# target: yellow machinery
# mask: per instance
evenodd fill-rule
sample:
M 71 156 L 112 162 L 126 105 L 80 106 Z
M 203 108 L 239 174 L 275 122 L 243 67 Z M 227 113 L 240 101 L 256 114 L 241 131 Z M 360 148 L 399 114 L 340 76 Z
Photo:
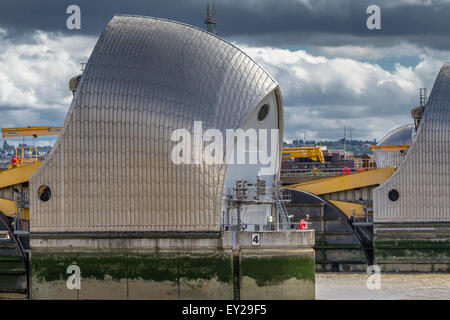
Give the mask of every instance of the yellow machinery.
M 286 186 L 286 188 L 304 191 L 320 196 L 353 190 L 360 190 L 361 188 L 377 186 L 383 183 L 394 174 L 395 168 L 386 167 L 388 168 L 379 168 L 362 172 L 339 176 L 327 178 Z M 364 213 L 363 206 L 354 202 L 331 200 L 331 198 L 329 201 L 337 207 L 348 216 L 361 217 Z
M 34 172 L 38 169 L 42 162 L 34 162 L 36 163 L 24 164 L 19 165 L 0 172 L 0 189 L 19 189 L 21 184 L 27 183 Z M 18 211 L 18 209 L 14 200 L 3 198 L 0 197 L 0 211 L 7 216 L 11 217 L 15 217 Z M 29 220 L 29 208 L 23 208 L 23 220 Z
M 370 148 L 371 152 L 405 152 L 409 149 L 409 145 L 385 145 L 383 146 L 371 146 Z
M 287 148 L 283 148 L 282 151 L 282 158 L 308 158 L 314 161 L 320 161 L 324 165 L 325 161 L 320 145 L 316 147 L 309 147 Z
M 376 167 L 374 159 L 372 158 L 353 157 L 353 159 L 355 164 L 355 168 L 358 170 L 359 169 L 362 171 L 375 169 Z
M 15 148 L 15 156 L 11 159 L 11 163 L 6 170 L 0 171 L 0 191 L 6 191 L 0 193 L 6 197 L 0 197 L 0 212 L 12 218 L 20 215 L 20 219 L 29 220 L 29 209 L 21 203 L 17 203 L 17 196 L 28 188 L 27 183 L 32 175 L 39 167 L 42 163 L 38 156 L 38 150 L 36 146 L 23 146 Z M 54 127 L 46 126 L 44 127 L 33 127 L 11 128 L 6 128 L 2 129 L 2 138 L 21 137 L 31 137 L 59 135 L 63 127 Z M 13 197 L 7 196 L 13 194 Z
M 2 138 L 15 137 L 33 137 L 44 136 L 59 135 L 63 127 L 58 127 L 45 126 L 41 127 L 31 127 L 9 128 L 2 128 Z
M 15 150 L 15 155 L 11 162 L 13 162 L 8 166 L 8 170 L 14 167 L 20 167 L 26 164 L 34 163 L 38 162 L 38 156 L 37 147 L 35 146 L 23 146 L 21 147 L 17 147 Z
M 340 209 L 346 216 L 350 217 L 363 218 L 365 215 L 364 207 L 362 204 L 358 204 L 349 202 L 333 200 L 327 200 L 331 203 Z

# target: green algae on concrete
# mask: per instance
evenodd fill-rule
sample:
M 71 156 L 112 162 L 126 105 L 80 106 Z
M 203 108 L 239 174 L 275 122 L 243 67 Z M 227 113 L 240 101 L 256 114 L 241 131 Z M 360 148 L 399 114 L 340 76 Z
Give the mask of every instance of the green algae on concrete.
M 30 261 L 30 265 L 31 273 L 32 277 L 39 281 L 49 282 L 53 281 L 64 280 L 67 276 L 66 270 L 69 265 L 77 264 L 76 254 L 38 254 L 32 253 Z
M 246 276 L 255 279 L 257 286 L 263 286 L 277 284 L 292 278 L 311 281 L 315 284 L 315 262 L 313 258 L 303 257 L 284 256 L 254 257 L 249 257 L 241 256 L 241 273 L 243 277 Z
M 222 282 L 230 282 L 232 277 L 231 259 L 229 254 L 191 254 L 170 252 L 166 253 L 132 254 L 124 253 L 120 254 L 108 253 L 79 253 L 75 255 L 67 254 L 33 254 L 31 266 L 33 276 L 38 280 L 49 281 L 61 280 L 67 278 L 66 268 L 73 264 L 80 266 L 82 278 L 86 278 L 98 280 L 112 279 L 118 281 L 124 279 L 139 279 L 157 281 L 176 281 L 180 278 L 185 278 L 191 280 L 200 279 L 209 280 L 215 278 Z
M 199 252 L 132 252 L 65 252 L 57 253 L 33 252 L 31 260 L 32 298 L 96 299 L 232 299 L 233 295 L 233 281 L 234 277 L 231 251 Z M 263 297 L 265 293 L 286 298 L 314 298 L 315 269 L 313 249 L 297 256 L 272 254 L 259 256 L 255 255 L 242 256 L 239 275 L 248 287 L 240 289 L 249 297 L 259 296 Z M 69 290 L 66 285 L 67 277 L 67 267 L 73 264 L 79 265 L 81 272 L 81 290 Z
M 432 241 L 428 240 L 383 240 L 381 241 L 376 239 L 375 243 L 375 247 L 380 249 L 387 248 L 411 249 L 417 249 L 421 248 L 432 249 L 450 249 L 450 240 L 446 240 L 442 241 L 436 240 Z
M 381 241 L 375 241 L 374 245 L 375 253 L 375 257 L 379 259 L 401 259 L 410 260 L 425 259 L 437 260 L 442 261 L 440 260 L 450 261 L 450 241 L 437 241 L 415 240 L 385 240 Z
M 446 240 L 429 240 L 419 239 L 417 240 L 391 239 L 376 240 L 374 244 L 374 255 L 375 263 L 380 265 L 383 271 L 421 272 L 450 272 L 450 241 Z
M 315 263 L 314 252 L 311 248 L 310 250 L 301 250 L 294 254 L 287 254 L 283 252 L 274 252 L 270 254 L 255 254 L 255 252 L 245 252 L 240 254 L 240 264 L 241 290 L 240 298 L 246 300 L 276 299 L 287 300 L 315 299 Z
M 180 269 L 179 277 L 191 280 L 200 279 L 209 280 L 215 278 L 219 281 L 228 283 L 228 282 L 232 281 L 232 262 L 230 254 L 218 253 L 212 256 L 200 256 L 190 257 L 183 254 L 179 256 L 178 260 L 179 262 L 179 271 Z
M 182 253 L 154 253 L 156 254 L 140 255 L 130 254 L 128 258 L 129 270 L 128 279 L 139 279 L 157 281 L 176 281 L 180 278 L 195 280 L 199 279 L 208 280 L 215 278 L 219 281 L 224 282 L 230 282 L 232 273 L 231 266 L 231 261 L 230 254 L 221 253 L 207 254 L 194 253 L 190 254 Z
M 180 299 L 192 297 L 202 299 L 212 298 L 219 299 L 232 299 L 232 276 L 231 253 L 221 252 L 152 252 L 106 252 L 53 252 L 49 253 L 41 252 L 33 252 L 31 259 L 32 298 L 71 299 Z M 81 275 L 81 290 L 69 290 L 65 284 L 69 275 L 66 268 L 71 265 L 76 265 L 80 267 Z

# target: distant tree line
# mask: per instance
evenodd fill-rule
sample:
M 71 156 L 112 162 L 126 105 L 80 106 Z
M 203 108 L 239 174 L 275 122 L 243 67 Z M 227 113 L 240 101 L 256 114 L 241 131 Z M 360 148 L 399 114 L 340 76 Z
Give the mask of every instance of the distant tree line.
M 376 145 L 376 140 L 346 140 L 342 139 L 335 141 L 327 141 L 329 140 L 321 141 L 311 140 L 295 139 L 291 143 L 283 142 L 283 147 L 299 147 L 322 146 L 326 146 L 328 150 L 345 150 L 354 154 L 354 155 L 369 154 L 371 153 L 370 148 L 371 145 Z

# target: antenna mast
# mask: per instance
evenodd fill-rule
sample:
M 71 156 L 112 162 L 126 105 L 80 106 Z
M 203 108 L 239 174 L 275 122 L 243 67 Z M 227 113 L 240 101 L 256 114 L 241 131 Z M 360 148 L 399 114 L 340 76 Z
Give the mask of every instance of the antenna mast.
M 218 33 L 216 29 L 216 24 L 217 26 L 218 22 L 216 15 L 216 8 L 214 3 L 211 10 L 210 6 L 208 1 L 206 11 L 206 18 L 204 21 L 205 25 L 206 23 L 207 31 L 213 34 L 217 35 Z

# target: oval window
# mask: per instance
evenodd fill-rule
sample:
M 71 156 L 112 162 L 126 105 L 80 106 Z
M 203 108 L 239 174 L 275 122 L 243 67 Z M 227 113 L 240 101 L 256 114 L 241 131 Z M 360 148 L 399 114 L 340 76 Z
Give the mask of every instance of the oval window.
M 397 201 L 399 198 L 399 192 L 397 190 L 393 189 L 389 191 L 388 196 L 389 200 L 393 201 Z
M 38 196 L 41 201 L 48 201 L 51 197 L 51 191 L 49 187 L 45 185 L 43 185 L 39 187 L 38 192 Z
M 259 121 L 261 122 L 264 121 L 267 116 L 269 112 L 269 108 L 270 108 L 269 104 L 264 104 L 260 109 L 257 116 Z

